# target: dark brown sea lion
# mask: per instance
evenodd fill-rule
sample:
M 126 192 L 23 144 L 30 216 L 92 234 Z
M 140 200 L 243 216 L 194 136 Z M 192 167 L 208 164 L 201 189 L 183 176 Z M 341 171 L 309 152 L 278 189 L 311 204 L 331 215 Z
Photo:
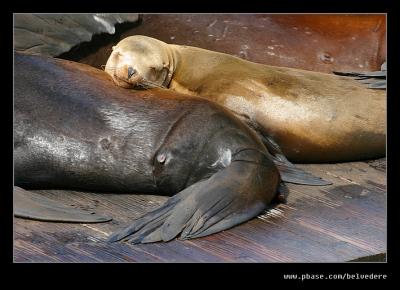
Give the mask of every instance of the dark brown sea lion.
M 295 162 L 325 162 L 346 161 L 381 157 L 385 155 L 386 139 L 386 102 L 385 91 L 370 89 L 353 79 L 335 75 L 281 67 L 277 67 L 254 63 L 226 54 L 193 47 L 168 44 L 150 37 L 137 35 L 123 39 L 114 47 L 104 70 L 110 74 L 117 85 L 126 88 L 132 88 L 138 86 L 150 87 L 159 86 L 166 87 L 178 92 L 204 97 L 219 103 L 230 109 L 263 135 L 267 135 L 274 139 L 288 159 Z
M 132 235 L 131 242 L 168 241 L 181 234 L 181 238 L 192 238 L 206 235 L 226 229 L 250 219 L 265 210 L 276 195 L 281 176 L 283 180 L 302 183 L 329 184 L 320 179 L 281 163 L 276 157 L 270 154 L 257 135 L 229 111 L 216 103 L 201 98 L 182 95 L 165 89 L 156 89 L 141 91 L 129 91 L 115 86 L 109 76 L 104 72 L 82 64 L 62 60 L 29 55 L 15 54 L 14 63 L 14 167 L 15 185 L 25 189 L 46 188 L 77 189 L 114 192 L 135 192 L 174 195 L 164 205 L 133 222 L 132 226 L 110 237 L 114 241 Z M 27 191 L 19 190 L 15 203 L 15 214 L 21 217 L 49 220 L 66 220 L 75 214 L 79 216 L 71 221 L 87 220 L 84 214 L 55 205 L 37 196 L 32 199 Z M 97 216 L 92 222 L 107 220 Z M 57 217 L 57 211 L 63 211 L 63 217 Z

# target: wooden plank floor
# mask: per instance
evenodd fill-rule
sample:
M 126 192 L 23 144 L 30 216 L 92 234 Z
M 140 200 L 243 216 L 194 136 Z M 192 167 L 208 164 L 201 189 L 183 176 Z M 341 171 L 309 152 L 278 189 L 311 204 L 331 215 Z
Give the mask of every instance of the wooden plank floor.
M 299 167 L 333 182 L 331 186 L 319 187 L 285 184 L 288 195 L 287 204 L 281 204 L 250 221 L 226 231 L 206 237 L 187 241 L 174 240 L 168 243 L 133 245 L 123 242 L 109 244 L 104 242 L 109 235 L 139 216 L 163 203 L 167 197 L 129 194 L 101 194 L 70 191 L 37 191 L 51 198 L 79 208 L 93 210 L 113 217 L 113 221 L 107 223 L 93 224 L 48 223 L 14 218 L 14 262 L 21 262 L 337 262 L 348 261 L 386 253 L 386 158 L 371 162 L 357 162 L 337 164 L 299 165 Z

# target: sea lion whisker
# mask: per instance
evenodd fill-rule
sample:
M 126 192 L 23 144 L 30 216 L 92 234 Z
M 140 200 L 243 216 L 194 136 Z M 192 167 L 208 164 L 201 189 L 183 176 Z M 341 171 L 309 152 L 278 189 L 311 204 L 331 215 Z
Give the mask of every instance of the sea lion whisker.
M 141 81 L 141 85 L 143 82 L 146 86 L 147 85 L 151 87 L 166 88 L 166 87 L 155 83 L 150 81 L 143 78 Z

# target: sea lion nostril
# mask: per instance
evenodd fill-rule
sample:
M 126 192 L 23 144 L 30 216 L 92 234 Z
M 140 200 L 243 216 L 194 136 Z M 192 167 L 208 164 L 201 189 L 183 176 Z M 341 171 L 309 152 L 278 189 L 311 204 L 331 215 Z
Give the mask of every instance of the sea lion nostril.
M 130 79 L 135 73 L 136 72 L 134 68 L 130 67 L 128 69 L 128 79 Z

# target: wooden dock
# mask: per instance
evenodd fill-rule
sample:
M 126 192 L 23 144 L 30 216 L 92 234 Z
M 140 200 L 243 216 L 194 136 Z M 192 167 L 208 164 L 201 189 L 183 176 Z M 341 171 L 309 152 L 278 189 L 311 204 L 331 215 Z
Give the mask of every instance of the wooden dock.
M 37 191 L 55 200 L 60 200 L 69 205 L 102 213 L 113 217 L 113 222 L 94 224 L 50 223 L 14 218 L 14 262 L 21 262 L 339 262 L 357 260 L 374 260 L 376 256 L 380 261 L 385 260 L 386 246 L 386 158 L 371 162 L 356 162 L 336 164 L 302 165 L 298 166 L 323 178 L 332 181 L 333 185 L 320 187 L 286 184 L 287 203 L 278 205 L 250 221 L 226 231 L 206 237 L 187 241 L 174 240 L 170 242 L 138 245 L 133 245 L 123 242 L 109 244 L 104 241 L 112 232 L 121 228 L 139 216 L 163 203 L 167 198 L 162 196 L 123 194 L 109 194 L 87 193 L 74 191 L 46 190 Z

